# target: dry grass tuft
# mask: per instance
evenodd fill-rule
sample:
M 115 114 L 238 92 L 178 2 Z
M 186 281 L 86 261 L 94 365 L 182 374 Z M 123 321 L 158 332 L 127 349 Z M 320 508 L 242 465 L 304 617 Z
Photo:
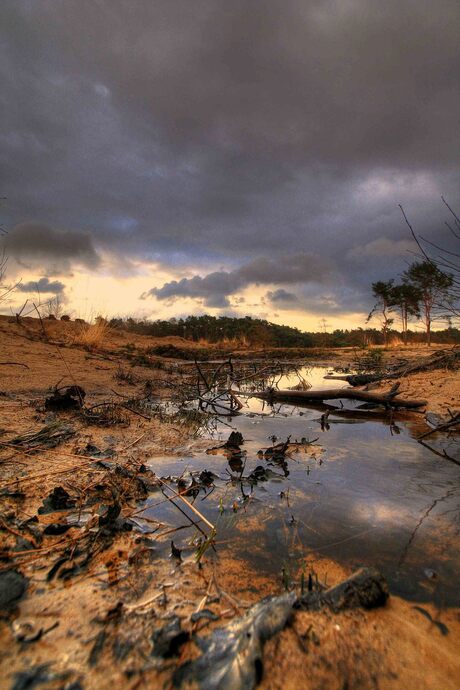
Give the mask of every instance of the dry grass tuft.
M 403 339 L 397 336 L 391 336 L 388 341 L 388 347 L 393 348 L 398 348 L 404 347 L 404 343 Z
M 111 330 L 106 320 L 102 318 L 98 317 L 94 324 L 85 324 L 81 326 L 75 337 L 74 342 L 76 344 L 88 347 L 100 347 L 107 338 Z
M 209 348 L 210 347 L 214 348 L 218 350 L 223 350 L 245 348 L 250 347 L 251 343 L 249 339 L 243 335 L 231 338 L 229 337 L 224 337 L 216 342 L 208 340 L 204 338 L 200 338 L 196 343 L 200 346 Z

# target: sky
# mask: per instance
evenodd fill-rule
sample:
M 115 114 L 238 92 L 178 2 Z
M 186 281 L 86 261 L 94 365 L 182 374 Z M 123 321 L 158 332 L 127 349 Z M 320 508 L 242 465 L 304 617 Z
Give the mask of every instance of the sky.
M 441 195 L 456 209 L 460 209 L 460 51 L 458 42 L 459 0 L 80 0 L 2 0 L 0 7 L 0 211 L 4 250 L 9 258 L 7 281 L 22 281 L 2 311 L 11 312 L 27 299 L 45 301 L 58 295 L 68 313 L 87 319 L 97 314 L 157 319 L 197 314 L 250 315 L 307 329 L 363 326 L 372 304 L 371 282 L 398 276 L 415 257 L 416 248 L 397 204 L 402 204 L 416 232 L 449 248 L 448 213 Z

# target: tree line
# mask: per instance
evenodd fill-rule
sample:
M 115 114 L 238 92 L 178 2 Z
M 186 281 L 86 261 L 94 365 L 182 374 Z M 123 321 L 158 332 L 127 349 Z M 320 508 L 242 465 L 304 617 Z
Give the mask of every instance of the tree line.
M 296 328 L 272 323 L 268 321 L 247 316 L 240 318 L 233 317 L 205 315 L 201 316 L 190 316 L 186 318 L 150 321 L 131 318 L 116 318 L 109 321 L 110 326 L 145 335 L 157 337 L 170 336 L 179 336 L 194 342 L 205 341 L 212 344 L 225 343 L 229 348 L 244 347 L 294 347 L 298 348 L 327 347 L 365 347 L 369 345 L 386 345 L 390 339 L 400 340 L 403 334 L 389 325 L 385 335 L 381 329 L 374 328 L 336 329 L 332 331 L 303 332 Z M 460 344 L 460 330 L 452 327 L 434 332 L 436 342 L 450 344 Z M 414 343 L 423 343 L 424 333 L 409 329 L 405 333 L 406 339 Z

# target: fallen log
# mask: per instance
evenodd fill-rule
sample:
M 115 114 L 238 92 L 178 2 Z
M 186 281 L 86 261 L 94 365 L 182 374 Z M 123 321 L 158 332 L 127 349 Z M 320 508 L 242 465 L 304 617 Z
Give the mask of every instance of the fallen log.
M 391 374 L 356 374 L 352 375 L 328 375 L 324 376 L 324 379 L 340 381 L 345 381 L 352 386 L 363 386 L 372 383 L 380 381 L 383 379 L 387 379 L 392 378 Z
M 373 392 L 357 390 L 350 388 L 319 390 L 298 391 L 286 390 L 279 390 L 271 388 L 254 395 L 269 402 L 293 402 L 320 401 L 338 399 L 346 399 L 362 401 L 377 404 L 389 408 L 396 408 L 415 409 L 420 408 L 426 405 L 428 401 L 422 400 L 406 400 L 396 395 L 400 384 L 395 384 L 391 390 L 385 393 L 378 394 Z

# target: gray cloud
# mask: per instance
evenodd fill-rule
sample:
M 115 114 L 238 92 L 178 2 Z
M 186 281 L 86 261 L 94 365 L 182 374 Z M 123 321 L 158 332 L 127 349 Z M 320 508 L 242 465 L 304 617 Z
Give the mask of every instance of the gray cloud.
M 183 297 L 204 298 L 206 306 L 213 307 L 225 307 L 229 305 L 227 297 L 252 284 L 267 284 L 321 283 L 332 276 L 332 268 L 329 262 L 308 254 L 299 254 L 295 255 L 281 255 L 276 258 L 269 258 L 261 257 L 252 261 L 233 271 L 219 271 L 210 273 L 202 277 L 198 275 L 188 278 L 184 278 L 178 281 L 174 280 L 166 283 L 161 288 L 152 288 L 147 294 L 161 300 Z M 268 293 L 280 299 L 289 294 L 283 290 L 279 290 L 275 293 Z
M 3 0 L 1 7 L 0 75 L 2 79 L 0 145 L 4 225 L 20 229 L 28 221 L 49 228 L 74 228 L 65 238 L 55 231 L 60 249 L 49 255 L 59 269 L 75 260 L 92 269 L 98 265 L 97 247 L 128 257 L 152 258 L 169 267 L 201 266 L 204 277 L 173 289 L 205 293 L 200 296 L 222 306 L 236 283 L 248 280 L 243 268 L 262 255 L 311 253 L 340 265 L 342 278 L 334 288 L 337 300 L 346 285 L 350 301 L 377 278 L 405 269 L 408 234 L 396 205 L 402 201 L 416 228 L 429 239 L 437 241 L 445 216 L 439 197 L 442 192 L 454 207 L 460 208 L 460 184 L 457 155 L 460 144 L 460 52 L 457 47 L 460 6 L 456 0 L 440 0 L 434 13 L 430 0 L 352 0 L 236 0 L 230 4 L 224 0 L 135 0 L 68 0 L 64 3 Z M 15 234 L 22 261 L 33 261 Z M 388 246 L 397 247 L 385 262 L 376 260 Z M 230 279 L 210 269 L 226 263 Z M 77 248 L 66 253 L 66 239 Z M 252 281 L 258 270 L 252 265 Z
M 48 293 L 57 295 L 61 295 L 65 289 L 65 284 L 57 280 L 51 281 L 46 277 L 42 277 L 42 278 L 24 283 L 19 283 L 16 289 L 21 292 L 31 293 L 35 292 L 44 293 Z
M 25 222 L 15 227 L 8 236 L 6 243 L 6 250 L 11 257 L 19 262 L 26 262 L 33 266 L 38 265 L 53 266 L 55 271 L 68 271 L 72 265 L 77 264 L 92 268 L 96 268 L 100 262 L 99 258 L 90 235 L 81 231 L 61 231 L 47 225 L 31 222 Z
M 268 291 L 266 295 L 267 299 L 272 303 L 276 303 L 280 302 L 292 304 L 294 302 L 298 302 L 298 296 L 294 293 L 287 291 L 283 288 L 280 288 L 274 291 Z

